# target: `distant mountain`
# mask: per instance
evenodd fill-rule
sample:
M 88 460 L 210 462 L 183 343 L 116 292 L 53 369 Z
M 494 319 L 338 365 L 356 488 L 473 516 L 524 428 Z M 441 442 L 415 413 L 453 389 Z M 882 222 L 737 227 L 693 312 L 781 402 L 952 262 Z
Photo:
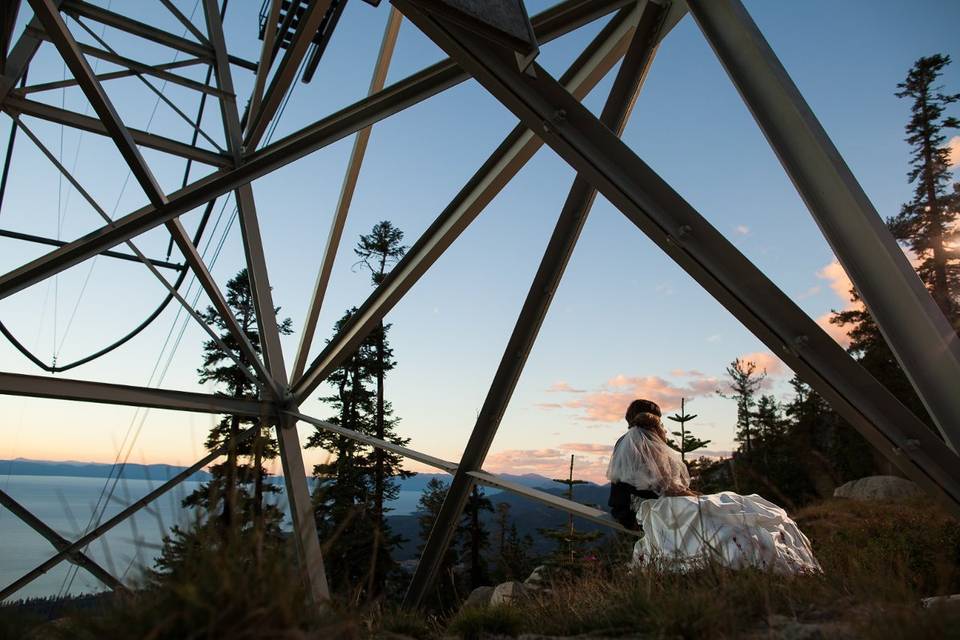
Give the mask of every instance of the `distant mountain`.
M 95 478 L 108 478 L 114 470 L 114 465 L 105 463 L 92 463 L 69 461 L 47 461 L 18 458 L 13 460 L 0 460 L 0 474 L 31 476 L 61 476 Z M 128 479 L 147 479 L 157 481 L 164 481 L 185 470 L 187 467 L 162 464 L 154 464 L 146 465 L 129 463 L 124 466 L 120 477 Z M 198 471 L 188 479 L 194 481 L 208 481 L 211 476 L 205 471 Z
M 495 510 L 499 503 L 510 504 L 510 516 L 521 535 L 530 534 L 534 540 L 534 553 L 541 554 L 548 552 L 553 543 L 537 533 L 540 528 L 552 529 L 560 526 L 568 521 L 568 514 L 521 496 L 506 492 L 494 493 L 487 491 Z M 387 516 L 393 533 L 401 535 L 405 539 L 393 556 L 399 561 L 414 559 L 418 557 L 417 547 L 423 543 L 419 536 L 419 523 L 417 514 Z M 574 486 L 574 501 L 599 507 L 605 510 L 609 492 L 609 484 L 601 485 L 588 483 Z M 566 488 L 538 475 L 538 485 L 531 485 L 555 495 L 565 496 Z M 609 528 L 575 517 L 575 527 L 581 531 L 597 531 L 610 532 Z M 481 515 L 484 523 L 492 538 L 496 535 L 495 512 Z M 515 480 L 518 476 L 503 475 Z M 533 478 L 528 478 L 528 482 L 534 482 Z
M 453 476 L 445 473 L 418 473 L 410 478 L 400 481 L 401 491 L 422 491 L 430 480 L 434 478 L 438 478 L 448 484 Z M 549 478 L 536 474 L 525 474 L 521 475 L 503 474 L 498 474 L 499 476 L 525 486 L 533 488 L 538 488 L 556 486 Z

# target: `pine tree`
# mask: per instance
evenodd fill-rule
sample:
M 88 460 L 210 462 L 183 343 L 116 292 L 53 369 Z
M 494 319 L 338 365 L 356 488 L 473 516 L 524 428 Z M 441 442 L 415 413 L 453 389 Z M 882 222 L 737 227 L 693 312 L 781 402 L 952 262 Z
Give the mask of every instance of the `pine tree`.
M 278 526 L 283 514 L 274 506 L 264 508 L 263 494 L 279 492 L 279 488 L 264 481 L 268 475 L 262 461 L 275 459 L 279 453 L 275 439 L 268 433 L 259 433 L 241 444 L 229 446 L 225 462 L 210 467 L 211 479 L 183 500 L 184 507 L 201 507 L 210 515 L 219 511 L 224 528 L 236 527 L 243 528 L 250 524 Z M 198 370 L 199 382 L 218 384 L 217 394 L 240 398 L 257 398 L 257 390 L 239 364 L 212 339 L 204 342 L 202 366 Z M 241 328 L 258 355 L 261 349 L 254 302 L 245 268 L 227 282 L 225 297 Z M 228 415 L 223 417 L 211 430 L 205 443 L 206 448 L 211 451 L 236 438 L 245 425 L 261 427 L 259 420 Z M 246 363 L 237 341 L 215 309 L 209 306 L 202 318 L 217 331 L 222 342 L 246 368 Z M 292 333 L 290 318 L 278 322 L 278 330 L 283 336 Z M 248 463 L 241 463 L 242 456 L 248 458 Z
M 758 373 L 756 363 L 737 358 L 725 370 L 730 379 L 729 385 L 730 391 L 730 396 L 717 391 L 722 397 L 736 401 L 737 405 L 737 424 L 735 440 L 741 444 L 743 453 L 749 456 L 752 451 L 755 429 L 753 425 L 753 408 L 756 402 L 755 397 L 767 373 Z
M 957 193 L 948 191 L 951 180 L 949 149 L 944 146 L 946 139 L 945 130 L 960 128 L 960 119 L 944 115 L 947 106 L 960 101 L 960 94 L 945 94 L 936 82 L 951 59 L 948 55 L 937 54 L 917 60 L 904 81 L 898 84 L 897 97 L 912 99 L 911 118 L 905 128 L 912 153 L 907 181 L 916 185 L 913 197 L 888 224 L 896 238 L 906 242 L 921 260 L 917 271 L 943 312 L 958 326 L 958 297 L 960 293 L 960 250 L 954 242 L 958 235 L 957 223 L 960 218 L 960 204 Z
M 575 529 L 574 516 L 570 514 L 566 525 L 555 529 L 537 529 L 540 534 L 555 541 L 557 545 L 552 556 L 548 560 L 549 564 L 567 568 L 576 568 L 586 555 L 586 551 L 590 544 L 600 538 L 603 534 L 599 531 L 587 532 L 579 532 Z M 573 477 L 574 461 L 574 455 L 571 455 L 568 476 L 567 478 L 553 479 L 554 482 L 567 485 L 566 499 L 574 501 L 574 486 L 587 482 Z
M 373 226 L 371 233 L 361 236 L 354 251 L 362 265 L 370 271 L 372 286 L 380 286 L 390 269 L 402 258 L 407 249 L 402 244 L 403 232 L 388 221 L 382 221 Z M 381 320 L 368 339 L 373 343 L 373 354 L 369 367 L 376 380 L 376 405 L 373 435 L 381 440 L 389 437 L 397 443 L 401 443 L 393 434 L 394 421 L 389 423 L 390 410 L 384 396 L 384 383 L 386 374 L 394 368 L 393 352 L 387 341 L 387 333 L 390 327 Z M 374 464 L 374 490 L 373 503 L 375 527 L 374 544 L 380 546 L 389 534 L 385 527 L 385 502 L 397 498 L 399 486 L 388 479 L 395 477 L 408 477 L 412 474 L 401 471 L 402 457 L 377 448 L 373 450 Z M 379 549 L 374 549 L 374 555 L 379 554 Z M 378 586 L 382 590 L 382 581 Z
M 517 529 L 516 523 L 511 520 L 510 515 L 511 504 L 505 502 L 498 502 L 495 507 L 496 513 L 495 521 L 497 526 L 498 541 L 495 565 L 495 582 L 501 582 L 525 579 L 535 566 L 531 553 L 534 542 L 530 535 L 520 535 Z
M 709 445 L 711 441 L 698 438 L 689 433 L 686 428 L 686 423 L 696 418 L 697 414 L 685 414 L 685 398 L 681 398 L 681 412 L 667 418 L 679 424 L 681 430 L 670 432 L 680 440 L 668 439 L 667 445 L 680 452 L 682 460 L 686 463 L 686 454 Z
M 461 558 L 468 563 L 469 587 L 473 589 L 489 582 L 487 563 L 482 552 L 489 546 L 489 533 L 481 518 L 481 512 L 493 512 L 493 505 L 479 486 L 474 485 L 466 503 L 459 527 L 461 542 Z

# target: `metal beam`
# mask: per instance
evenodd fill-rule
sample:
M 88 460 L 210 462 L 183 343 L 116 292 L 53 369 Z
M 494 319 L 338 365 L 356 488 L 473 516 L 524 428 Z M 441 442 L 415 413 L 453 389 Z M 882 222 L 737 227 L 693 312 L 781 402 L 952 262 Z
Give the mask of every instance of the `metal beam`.
M 169 195 L 169 203 L 162 207 L 146 206 L 80 238 L 61 248 L 0 276 L 0 299 L 10 295 L 55 274 L 123 241 L 155 227 L 172 218 L 204 205 L 209 201 L 377 122 L 463 81 L 467 75 L 447 59 L 392 85 L 375 95 L 361 100 L 311 125 L 248 156 L 243 164 L 235 169 L 219 171 Z M 550 30 L 540 34 L 538 17 L 532 19 L 539 41 L 543 44 L 583 24 L 583 20 L 596 16 L 602 7 L 615 8 L 636 0 L 568 0 L 565 6 L 576 7 L 591 4 L 597 9 L 592 12 L 573 12 L 569 23 L 552 19 L 548 22 Z
M 873 378 L 726 239 L 543 69 L 535 64 L 534 76 L 519 73 L 514 61 L 475 36 L 421 12 L 411 3 L 403 0 L 401 9 L 430 37 L 474 74 L 475 78 L 529 126 L 540 126 L 545 141 L 788 365 L 833 405 L 834 409 L 914 480 L 942 499 L 953 512 L 960 514 L 960 458 Z
M 241 369 L 254 385 L 261 386 L 261 382 L 251 373 L 244 362 L 225 344 L 221 338 L 184 297 L 178 290 L 180 282 L 185 274 L 182 274 L 176 284 L 171 284 L 161 275 L 157 269 L 136 246 L 130 239 L 124 242 L 139 261 L 143 263 L 154 276 L 183 307 L 187 312 L 222 350 L 239 365 Z M 112 222 L 111 218 L 99 204 L 59 160 L 22 121 L 16 119 L 15 124 L 22 129 L 38 148 L 108 225 Z M 196 243 L 191 241 L 190 246 L 195 248 Z
M 169 410 L 256 417 L 263 416 L 265 405 L 258 401 L 206 394 L 77 380 L 59 377 L 50 377 L 0 372 L 0 394 L 153 408 Z
M 227 451 L 229 447 L 252 437 L 257 429 L 253 427 L 243 432 L 206 456 L 190 467 L 182 471 L 118 513 L 60 551 L 56 555 L 42 563 L 17 580 L 0 590 L 0 602 L 27 584 L 44 574 L 72 554 L 80 550 L 125 520 L 132 515 L 188 478 Z
M 550 493 L 525 486 L 495 474 L 480 470 L 468 472 L 475 482 L 486 486 L 504 490 L 540 503 L 550 507 L 587 520 L 611 529 L 636 537 L 642 536 L 642 532 L 625 528 L 611 517 L 610 514 L 600 509 L 563 498 Z
M 0 237 L 3 237 L 46 245 L 59 247 L 68 243 L 64 241 L 50 238 L 8 230 L 0 229 Z M 133 262 L 140 262 L 140 258 L 134 255 L 112 251 L 106 251 L 99 255 L 112 258 L 120 259 Z M 149 259 L 150 263 L 157 267 L 170 269 L 180 271 L 184 269 L 184 265 L 161 260 Z
M 62 0 L 63 11 L 73 16 L 84 17 L 185 53 L 211 61 L 214 59 L 214 53 L 210 47 L 186 39 L 81 0 Z M 255 72 L 257 68 L 257 64 L 235 56 L 229 56 L 230 63 Z
M 0 73 L 4 69 L 13 34 L 20 5 L 20 0 L 7 0 L 0 9 Z
M 771 145 L 892 350 L 946 442 L 956 451 L 960 448 L 960 336 L 937 305 L 814 114 L 758 28 L 739 0 L 690 0 L 690 10 Z
M 476 479 L 474 473 L 481 469 L 535 341 L 596 196 L 596 189 L 577 175 L 570 190 L 477 418 L 455 474 L 433 525 L 405 597 L 404 607 L 418 608 L 434 584 Z M 617 135 L 621 135 L 662 37 L 685 14 L 685 7 L 676 4 L 667 24 L 668 10 L 655 2 L 639 2 L 642 14 L 602 111 L 600 122 Z
M 220 95 L 222 90 L 170 72 L 159 65 L 146 64 L 118 54 L 113 51 L 102 49 L 83 43 L 77 43 L 80 51 L 84 55 L 103 60 L 116 65 L 126 68 L 139 74 L 149 75 L 165 81 L 185 87 L 192 90 L 213 95 Z M 45 40 L 54 41 L 45 32 L 41 32 L 36 35 Z M 77 19 L 78 24 L 84 24 Z
M 248 104 L 248 113 L 255 113 L 259 110 L 267 77 L 274 61 L 273 48 L 277 33 L 277 26 L 282 0 L 270 0 L 271 7 L 265 27 L 264 36 L 254 84 Z
M 301 338 L 290 379 L 296 380 L 300 378 L 306 365 L 329 280 L 359 175 L 372 127 L 363 128 L 356 136 L 331 225 L 307 314 L 301 329 Z M 383 89 L 403 15 L 394 8 L 391 8 L 367 95 L 374 95 Z
M 22 95 L 74 86 L 78 84 L 75 78 L 65 79 L 65 80 L 42 83 L 27 86 L 22 89 L 18 89 L 16 93 Z M 206 64 L 206 61 L 196 58 L 192 58 L 153 65 L 154 68 L 167 70 L 192 66 L 200 64 Z M 117 71 L 102 73 L 95 75 L 96 79 L 101 82 L 109 80 L 133 76 L 137 74 L 137 72 L 127 69 Z
M 277 112 L 283 99 L 293 82 L 300 64 L 330 5 L 331 0 L 310 0 L 310 4 L 299 18 L 297 32 L 287 48 L 259 106 L 257 111 L 250 111 L 244 142 L 245 147 L 252 150 L 257 146 Z M 296 5 L 291 4 L 291 13 Z
M 295 423 L 288 418 L 277 416 L 274 422 L 299 561 L 312 601 L 318 605 L 330 598 L 315 519 L 313 504 L 306 481 L 306 472 Z M 236 199 L 249 280 L 265 364 L 279 394 L 287 394 L 287 377 L 279 331 L 253 193 L 251 184 L 247 183 L 237 188 Z M 233 84 L 227 58 L 220 13 L 214 0 L 203 0 L 209 38 L 218 57 L 215 67 L 219 86 L 233 96 Z M 242 134 L 236 102 L 232 97 L 223 97 L 221 101 L 224 129 L 228 144 L 236 159 L 240 159 Z
M 522 123 L 513 130 L 434 222 L 361 306 L 339 333 L 325 347 L 300 379 L 294 381 L 293 392 L 299 402 L 303 401 L 356 347 L 373 328 L 483 209 L 508 183 L 544 143 Z M 623 10 L 607 24 L 573 64 L 561 80 L 579 99 L 585 96 L 616 63 L 623 56 L 642 13 L 635 3 L 633 8 Z
M 612 529 L 636 536 L 641 533 L 623 527 L 605 511 L 569 500 L 553 494 L 524 486 L 492 473 L 480 470 L 470 472 L 471 477 L 478 483 L 519 495 L 556 509 L 597 523 Z M 457 471 L 456 463 L 414 450 L 325 421 L 310 417 L 296 411 L 284 411 L 285 414 L 329 432 L 335 433 L 369 446 L 392 452 L 451 474 Z
M 176 19 L 203 45 L 210 46 L 210 43 L 206 36 L 200 31 L 186 15 L 181 12 L 171 0 L 160 0 L 161 2 Z
M 5 492 L 0 489 L 0 503 L 18 518 L 43 537 L 59 552 L 69 547 L 70 543 Z M 84 553 L 78 550 L 69 554 L 66 559 L 72 563 L 85 569 L 106 586 L 115 591 L 127 591 L 125 585 L 119 580 Z
M 60 52 L 65 63 L 79 83 L 85 95 L 110 135 L 129 168 L 152 204 L 158 207 L 166 203 L 166 198 L 131 136 L 100 84 L 96 80 L 90 67 L 52 0 L 29 0 L 45 31 Z
M 457 464 L 453 462 L 445 460 L 362 433 L 341 426 L 330 422 L 311 417 L 297 411 L 282 411 L 296 420 L 305 422 L 324 430 L 341 435 L 366 445 L 391 452 L 452 474 L 456 472 Z
M 42 41 L 31 28 L 40 29 L 42 24 L 35 15 L 28 24 L 26 29 L 21 35 L 6 59 L 2 75 L 0 75 L 0 104 L 3 104 L 9 94 L 25 74 L 31 61 Z M 63 0 L 54 0 L 55 5 L 59 6 Z
M 10 114 L 23 114 L 109 137 L 110 133 L 102 120 L 36 101 L 10 95 L 3 106 L 3 110 Z M 226 167 L 231 165 L 230 158 L 225 155 L 186 144 L 182 142 L 137 129 L 128 128 L 127 130 L 134 142 L 142 146 L 217 167 Z

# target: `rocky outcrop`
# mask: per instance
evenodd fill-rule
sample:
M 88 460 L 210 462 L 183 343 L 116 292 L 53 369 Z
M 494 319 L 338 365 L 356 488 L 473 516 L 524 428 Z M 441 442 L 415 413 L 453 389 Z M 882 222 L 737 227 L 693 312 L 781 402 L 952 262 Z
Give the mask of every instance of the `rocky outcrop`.
M 834 497 L 862 500 L 898 500 L 914 498 L 923 496 L 924 492 L 914 483 L 906 479 L 894 476 L 881 476 L 866 477 L 846 483 L 836 488 L 834 492 Z

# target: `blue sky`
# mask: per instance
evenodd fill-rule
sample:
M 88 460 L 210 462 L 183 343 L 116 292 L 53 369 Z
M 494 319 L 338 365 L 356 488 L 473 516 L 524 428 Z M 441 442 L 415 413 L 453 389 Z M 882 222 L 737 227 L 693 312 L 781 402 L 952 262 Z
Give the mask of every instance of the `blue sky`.
M 569 453 L 578 453 L 584 474 L 595 478 L 604 466 L 604 453 L 622 429 L 620 405 L 634 393 L 649 393 L 669 404 L 685 394 L 698 418 L 691 427 L 717 450 L 731 449 L 734 407 L 714 393 L 730 360 L 750 353 L 769 368 L 771 391 L 785 393 L 790 372 L 604 199 L 598 198 L 500 429 L 490 457 L 491 469 L 559 473 Z M 562 160 L 544 148 L 388 315 L 398 366 L 387 382 L 387 392 L 412 446 L 455 461 L 466 441 L 574 174 Z M 687 16 L 662 44 L 624 136 L 625 141 L 814 318 L 844 306 L 844 276 L 811 218 L 695 24 Z M 892 94 L 915 59 L 938 52 L 956 55 L 960 4 L 953 2 L 759 2 L 745 4 L 883 217 L 893 214 L 910 196 L 903 128 L 910 106 Z M 391 219 L 412 244 L 517 121 L 471 80 L 375 126 L 321 318 L 315 349 L 321 346 L 336 319 L 370 292 L 368 276 L 353 267 L 352 244 L 378 220 Z M 211 417 L 0 396 L 0 456 L 110 461 L 129 446 L 130 460 L 190 463 L 199 456 Z M 100 258 L 0 302 L 0 318 L 44 359 L 64 362 L 80 357 L 133 327 L 162 297 L 163 289 L 142 266 Z M 353 139 L 343 140 L 254 183 L 276 303 L 300 328 Z M 297 86 L 274 135 L 279 138 L 365 95 L 389 7 L 350 3 L 312 84 Z M 0 217 L 0 227 L 70 240 L 102 224 L 94 213 L 21 134 L 17 140 L 11 181 Z M 147 386 L 170 358 L 161 386 L 195 390 L 202 330 L 189 323 L 173 356 L 165 338 L 179 333 L 175 303 L 145 333 L 111 355 L 66 376 Z M 127 173 L 110 141 L 27 118 L 26 122 L 109 211 L 121 216 L 147 201 Z M 128 125 L 188 141 L 189 128 L 135 80 L 113 80 L 105 86 Z M 443 57 L 439 50 L 406 21 L 401 29 L 388 84 Z M 226 35 L 232 53 L 256 60 L 258 2 L 234 1 L 227 14 Z M 559 75 L 601 26 L 600 21 L 543 47 L 539 63 Z M 119 53 L 155 62 L 174 60 L 173 52 L 106 28 L 103 36 Z M 222 285 L 242 264 L 240 237 L 234 225 L 211 269 Z M 67 73 L 54 47 L 44 44 L 30 70 L 30 83 L 59 80 Z M 165 189 L 179 188 L 184 162 L 146 149 L 145 156 Z M 44 250 L 1 239 L 0 268 L 10 270 Z M 79 90 L 34 93 L 30 97 L 82 112 L 89 108 Z M 137 17 L 179 34 L 184 29 L 158 5 L 142 5 Z M 39 373 L 6 343 L 0 345 L 0 369 Z M 167 85 L 163 92 L 192 116 L 199 97 L 183 87 Z M 136 241 L 149 255 L 162 258 L 168 241 L 161 228 Z M 960 63 L 955 62 L 942 78 L 949 91 L 960 91 Z M 234 68 L 238 96 L 249 95 L 253 74 Z M 203 127 L 222 145 L 218 112 L 211 107 Z M 596 112 L 604 100 L 612 73 L 585 101 Z M 331 411 L 316 399 L 308 401 L 303 411 L 324 418 Z M 212 237 L 219 243 L 233 207 L 230 201 Z M 289 366 L 299 337 L 296 333 L 283 343 Z M 203 67 L 180 69 L 180 74 L 203 81 Z M 182 219 L 191 230 L 199 216 L 194 211 Z M 529 1 L 534 14 L 552 3 Z M 175 2 L 189 16 L 194 1 Z M 78 40 L 91 39 L 71 22 Z M 307 452 L 308 464 L 324 454 Z

